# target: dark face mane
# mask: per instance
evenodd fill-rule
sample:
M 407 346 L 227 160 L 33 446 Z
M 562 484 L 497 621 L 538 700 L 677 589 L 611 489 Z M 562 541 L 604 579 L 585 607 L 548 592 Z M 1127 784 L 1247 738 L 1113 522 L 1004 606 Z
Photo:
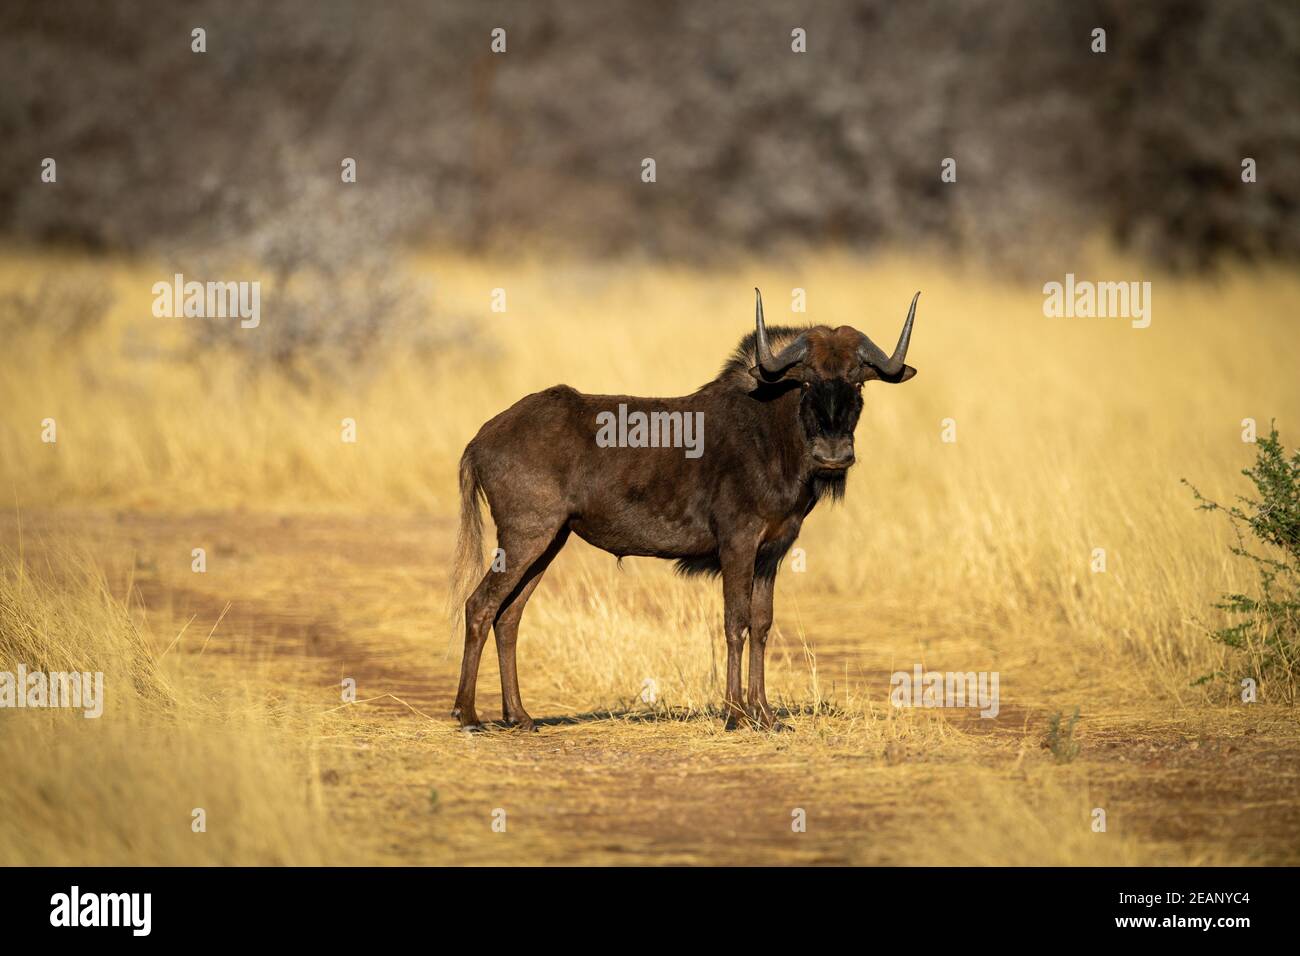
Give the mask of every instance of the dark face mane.
M 778 349 L 802 335 L 811 343 L 808 358 L 788 377 L 776 382 L 757 381 L 751 372 L 756 362 L 755 334 L 751 333 L 742 340 L 718 377 L 718 381 L 727 383 L 761 401 L 770 401 L 795 390 L 799 391 L 798 421 L 808 455 L 852 455 L 853 437 L 863 406 L 862 384 L 871 377 L 853 352 L 857 332 L 848 327 L 833 330 L 825 326 L 798 328 L 772 325 L 765 330 L 774 349 Z M 819 499 L 826 495 L 837 500 L 843 498 L 847 467 L 818 467 L 816 461 L 810 460 L 809 468 L 814 498 Z
M 846 443 L 851 453 L 854 433 L 863 407 L 860 384 L 854 385 L 838 377 L 815 383 L 804 389 L 800 407 L 800 421 L 810 447 L 815 448 L 822 442 Z M 847 467 L 836 470 L 818 470 L 813 473 L 814 494 L 819 499 L 828 493 L 832 500 L 841 500 L 845 491 L 847 471 Z

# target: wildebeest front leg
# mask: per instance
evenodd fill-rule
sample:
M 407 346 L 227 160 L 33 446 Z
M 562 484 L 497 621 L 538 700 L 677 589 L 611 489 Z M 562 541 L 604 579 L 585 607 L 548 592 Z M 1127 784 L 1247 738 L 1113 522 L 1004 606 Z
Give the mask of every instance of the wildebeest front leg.
M 748 702 L 750 715 L 762 727 L 774 730 L 784 730 L 789 729 L 777 720 L 767 700 L 765 690 L 765 654 L 767 638 L 773 618 L 774 577 L 760 576 L 754 580 L 749 627 L 749 651 Z
M 741 691 L 741 671 L 744 640 L 750 619 L 756 550 L 753 546 L 724 549 L 721 556 L 724 598 L 724 627 L 727 649 L 726 692 L 724 702 L 725 727 L 729 730 L 734 729 L 747 717 Z

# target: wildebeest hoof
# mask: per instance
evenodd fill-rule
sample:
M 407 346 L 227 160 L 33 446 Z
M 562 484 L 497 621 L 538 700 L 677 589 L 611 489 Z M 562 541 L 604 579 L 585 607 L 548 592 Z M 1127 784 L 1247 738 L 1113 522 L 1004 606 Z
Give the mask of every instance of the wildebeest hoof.
M 507 717 L 504 722 L 508 727 L 525 732 L 537 732 L 538 728 L 533 719 L 526 714 L 516 718 Z
M 464 711 L 461 707 L 456 707 L 452 710 L 451 715 L 459 720 L 460 726 L 462 730 L 471 731 L 482 730 L 482 725 L 474 710 Z
M 729 711 L 724 716 L 724 729 L 728 731 L 733 731 L 738 729 L 748 723 L 750 719 L 746 714 Z
M 752 708 L 749 717 L 756 729 L 766 730 L 774 733 L 785 732 L 792 732 L 793 728 L 777 719 L 769 706 L 765 706 Z

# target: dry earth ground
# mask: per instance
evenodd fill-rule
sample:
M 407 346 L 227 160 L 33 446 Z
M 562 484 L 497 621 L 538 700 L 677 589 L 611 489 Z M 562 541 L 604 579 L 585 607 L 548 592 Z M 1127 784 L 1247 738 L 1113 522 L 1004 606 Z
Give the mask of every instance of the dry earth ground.
M 524 699 L 544 727 L 534 736 L 505 730 L 465 735 L 448 715 L 460 654 L 427 626 L 438 618 L 453 527 L 447 521 L 327 516 L 87 514 L 25 515 L 22 532 L 28 561 L 38 563 L 47 544 L 73 538 L 105 563 L 114 591 L 134 587 L 155 635 L 182 635 L 170 650 L 209 694 L 248 687 L 272 709 L 301 708 L 322 714 L 312 741 L 330 836 L 327 863 L 702 863 L 1015 864 L 1300 862 L 1300 734 L 1287 707 L 1175 706 L 1127 688 L 1102 688 L 1083 674 L 1043 688 L 1004 682 L 1000 718 L 986 721 L 962 712 L 892 710 L 885 674 L 915 659 L 989 659 L 1011 673 L 1019 650 L 984 635 L 956 637 L 917 628 L 904 618 L 882 619 L 863 601 L 825 601 L 787 586 L 780 597 L 774 649 L 784 690 L 808 682 L 812 653 L 821 694 L 849 705 L 790 716 L 795 734 L 725 733 L 712 715 L 663 713 L 637 699 L 639 675 L 629 674 L 627 700 L 597 699 L 537 666 L 544 634 L 524 632 L 520 653 Z M 1042 746 L 1048 716 L 1083 702 L 1077 759 L 1059 766 Z M 642 566 L 609 574 L 634 603 L 647 587 L 712 591 L 709 585 L 679 583 Z M 561 558 L 560 573 L 607 570 L 613 559 L 590 550 Z M 483 713 L 494 714 L 498 674 L 488 653 L 479 685 Z M 209 542 L 210 571 L 192 574 L 189 553 L 193 541 Z M 340 680 L 355 677 L 359 703 L 340 706 Z M 1107 810 L 1107 833 L 1091 832 L 1092 808 Z M 681 647 L 683 657 L 711 657 L 721 648 Z M 794 809 L 807 811 L 807 832 L 792 832 Z M 506 833 L 493 832 L 493 811 L 506 810 Z M 177 804 L 175 827 L 188 828 L 188 806 Z M 546 618 L 541 591 L 529 613 Z M 646 640 L 674 642 L 668 633 L 646 633 Z M 11 515 L 4 533 L 18 534 Z

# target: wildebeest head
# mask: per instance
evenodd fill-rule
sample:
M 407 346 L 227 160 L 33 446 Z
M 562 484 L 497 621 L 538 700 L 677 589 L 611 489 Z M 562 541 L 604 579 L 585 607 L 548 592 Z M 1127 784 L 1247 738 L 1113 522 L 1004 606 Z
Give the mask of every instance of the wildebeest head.
M 849 326 L 812 328 L 804 331 L 775 355 L 770 348 L 764 320 L 761 296 L 756 288 L 756 311 L 755 364 L 749 372 L 758 382 L 771 385 L 794 381 L 802 391 L 800 415 L 814 468 L 820 479 L 832 482 L 831 491 L 840 493 L 844 471 L 855 462 L 853 436 L 863 405 L 861 390 L 866 381 L 877 380 L 896 384 L 909 380 L 917 371 L 905 363 L 919 292 L 915 295 L 893 354 L 887 356 L 868 336 Z

